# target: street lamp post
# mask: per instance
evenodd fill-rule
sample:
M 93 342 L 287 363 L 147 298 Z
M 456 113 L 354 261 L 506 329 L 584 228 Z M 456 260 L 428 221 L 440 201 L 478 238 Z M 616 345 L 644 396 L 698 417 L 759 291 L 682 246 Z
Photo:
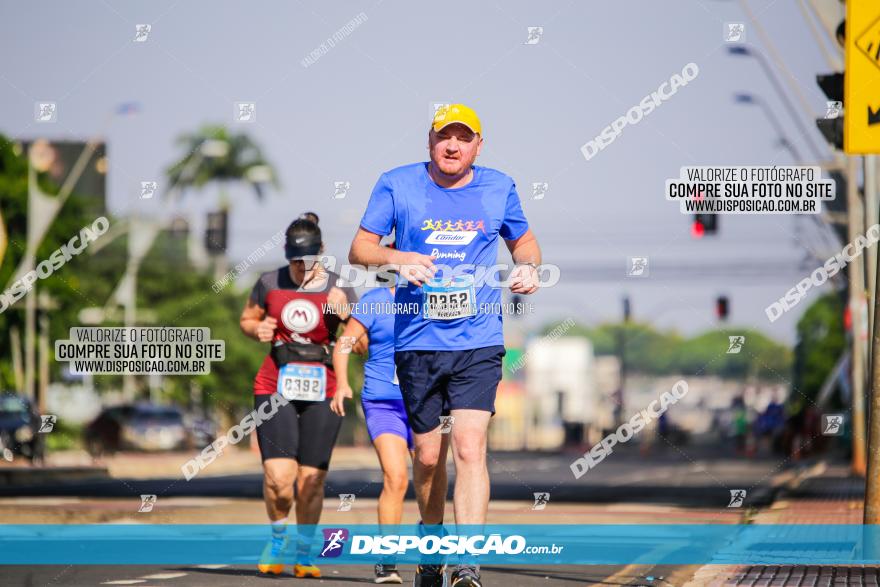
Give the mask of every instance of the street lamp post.
M 773 86 L 775 90 L 782 100 L 790 116 L 816 156 L 816 161 L 822 161 L 824 157 L 820 149 L 817 148 L 796 110 L 788 95 L 780 83 L 766 59 L 761 53 L 744 46 L 732 46 L 728 48 L 728 53 L 735 56 L 750 56 L 755 58 L 761 66 Z

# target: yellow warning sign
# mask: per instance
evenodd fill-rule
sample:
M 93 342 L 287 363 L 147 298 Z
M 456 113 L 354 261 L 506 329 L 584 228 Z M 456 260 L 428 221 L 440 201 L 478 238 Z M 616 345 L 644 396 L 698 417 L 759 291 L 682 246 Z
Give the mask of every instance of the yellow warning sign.
M 846 154 L 880 154 L 880 2 L 873 0 L 847 0 L 845 95 L 844 99 L 845 115 L 844 144 Z

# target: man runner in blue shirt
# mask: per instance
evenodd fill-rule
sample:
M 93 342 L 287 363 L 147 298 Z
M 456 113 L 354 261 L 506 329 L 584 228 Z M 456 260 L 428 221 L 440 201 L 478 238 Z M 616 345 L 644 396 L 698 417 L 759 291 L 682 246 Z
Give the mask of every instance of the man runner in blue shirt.
M 512 293 L 531 294 L 537 290 L 541 252 L 524 216 L 513 179 L 498 171 L 473 164 L 483 145 L 481 124 L 475 112 L 461 103 L 439 108 L 429 131 L 430 161 L 399 167 L 383 174 L 376 184 L 348 256 L 353 264 L 398 266 L 403 282 L 395 294 L 395 364 L 415 444 L 413 479 L 423 525 L 442 525 L 446 488 L 435 482 L 445 467 L 448 439 L 451 435 L 455 468 L 454 510 L 456 525 L 484 525 L 490 488 L 486 459 L 487 431 L 505 352 L 502 332 L 501 299 L 497 270 L 485 271 L 496 264 L 498 237 L 503 238 L 516 265 L 507 278 Z M 414 584 L 418 587 L 439 587 L 447 585 L 444 565 L 419 565 Z M 460 564 L 452 575 L 453 587 L 481 587 L 478 566 Z M 438 432 L 445 408 L 453 417 L 450 435 Z M 380 238 L 395 230 L 397 250 L 380 246 Z

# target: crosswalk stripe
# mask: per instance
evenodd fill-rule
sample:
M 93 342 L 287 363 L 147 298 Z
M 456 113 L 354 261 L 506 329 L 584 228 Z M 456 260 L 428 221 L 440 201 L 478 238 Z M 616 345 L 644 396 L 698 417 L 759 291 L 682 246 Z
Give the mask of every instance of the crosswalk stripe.
M 188 573 L 160 573 L 151 575 L 141 576 L 141 579 L 161 580 L 166 579 L 172 579 L 186 576 Z

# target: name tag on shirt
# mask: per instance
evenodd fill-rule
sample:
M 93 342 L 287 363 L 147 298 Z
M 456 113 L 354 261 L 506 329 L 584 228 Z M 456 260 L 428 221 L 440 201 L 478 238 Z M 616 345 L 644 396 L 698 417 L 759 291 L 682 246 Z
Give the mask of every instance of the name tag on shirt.
M 474 278 L 470 275 L 460 275 L 449 278 L 436 278 L 428 281 L 422 286 L 423 306 L 423 318 L 427 320 L 452 320 L 476 315 Z
M 288 363 L 279 370 L 277 392 L 290 401 L 323 401 L 326 397 L 326 368 L 322 365 L 310 365 L 298 363 Z

